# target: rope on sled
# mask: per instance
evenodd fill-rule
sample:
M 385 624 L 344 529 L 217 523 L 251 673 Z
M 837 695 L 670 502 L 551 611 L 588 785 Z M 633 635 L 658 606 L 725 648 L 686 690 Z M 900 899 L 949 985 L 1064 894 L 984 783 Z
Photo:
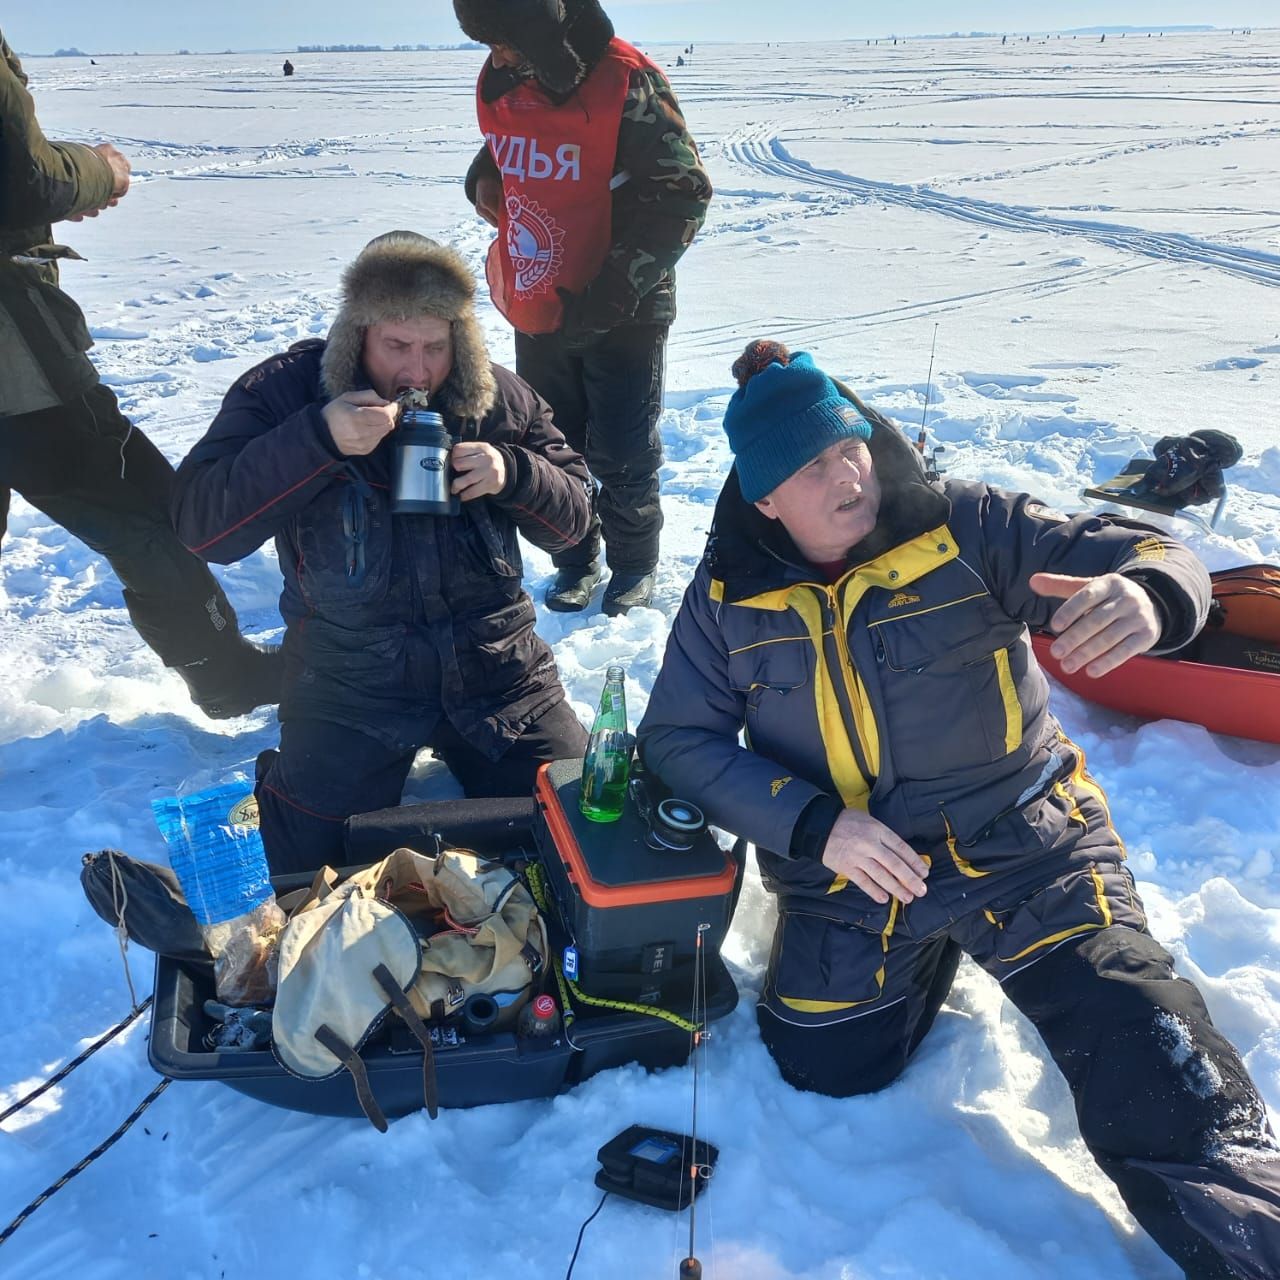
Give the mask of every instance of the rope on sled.
M 107 852 L 111 873 L 113 906 L 117 917 L 115 932 L 126 980 L 129 990 L 131 1006 L 137 1010 L 138 1004 L 128 960 L 128 934 L 125 914 L 128 906 L 128 892 L 113 849 Z
M 151 1104 L 173 1081 L 166 1077 L 160 1081 L 117 1129 L 107 1138 L 31 1202 L 0 1234 L 0 1245 L 4 1244 L 32 1213 L 55 1193 L 86 1168 L 120 1139 Z
M 149 994 L 140 1004 L 136 1004 L 130 1014 L 91 1045 L 87 1049 L 32 1091 L 9 1106 L 0 1116 L 1 1124 L 62 1080 L 79 1065 L 122 1032 L 151 1006 L 153 997 Z
M 661 1019 L 691 1034 L 699 1029 L 694 1023 L 668 1010 L 654 1006 L 590 996 L 584 993 L 577 984 L 565 976 L 560 958 L 554 957 L 553 966 L 561 996 L 566 1028 L 573 1018 L 572 1002 L 591 1007 L 641 1014 Z M 525 875 L 536 904 L 543 915 L 547 916 L 549 903 L 543 869 L 536 862 L 530 861 L 525 869 Z M 571 1003 L 567 993 L 571 993 L 573 998 Z

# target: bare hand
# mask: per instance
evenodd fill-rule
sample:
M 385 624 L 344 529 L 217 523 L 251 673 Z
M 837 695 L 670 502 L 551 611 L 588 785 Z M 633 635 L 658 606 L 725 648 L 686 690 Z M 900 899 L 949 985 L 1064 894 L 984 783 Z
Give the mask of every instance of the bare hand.
M 498 217 L 503 199 L 503 187 L 500 179 L 487 174 L 477 179 L 475 206 L 477 213 L 492 226 L 498 227 Z
M 1048 623 L 1057 636 L 1049 650 L 1070 674 L 1084 667 L 1086 675 L 1096 678 L 1115 670 L 1130 658 L 1145 652 L 1156 644 L 1162 631 L 1155 605 L 1146 591 L 1134 580 L 1115 573 L 1089 578 L 1047 573 L 1033 573 L 1028 583 L 1038 595 L 1065 599 Z
M 343 456 L 360 456 L 370 454 L 395 427 L 399 408 L 395 403 L 386 401 L 371 389 L 343 394 L 325 406 L 322 413 L 334 444 Z
M 499 493 L 505 486 L 507 478 L 506 462 L 502 453 L 493 446 L 483 442 L 463 442 L 453 446 L 450 455 L 450 463 L 455 476 L 450 491 L 466 501 Z
M 126 193 L 130 186 L 131 162 L 113 144 L 104 142 L 93 147 L 107 162 L 112 171 L 114 182 L 111 204 L 117 203 Z
M 113 189 L 112 194 L 105 204 L 69 217 L 67 221 L 79 222 L 87 217 L 97 217 L 102 210 L 116 206 L 126 193 L 130 184 L 131 164 L 127 157 L 110 143 L 101 143 L 91 148 L 102 156 L 112 171 L 113 179 Z
M 929 872 L 929 865 L 888 827 L 864 811 L 846 808 L 837 820 L 822 854 L 822 863 L 838 875 L 842 875 L 880 905 L 888 902 L 892 895 L 907 904 L 926 893 L 925 879 Z

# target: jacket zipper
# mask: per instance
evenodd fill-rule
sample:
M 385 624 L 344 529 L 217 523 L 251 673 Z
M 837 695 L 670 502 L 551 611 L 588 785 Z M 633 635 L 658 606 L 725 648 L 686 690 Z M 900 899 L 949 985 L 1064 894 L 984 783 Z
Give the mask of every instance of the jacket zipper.
M 832 671 L 832 683 L 857 765 L 869 787 L 873 787 L 878 771 L 871 768 L 856 709 L 861 702 L 874 725 L 874 714 L 866 700 L 859 697 L 856 683 L 859 678 L 854 668 L 834 586 L 826 585 L 822 589 L 826 595 L 822 603 L 822 614 L 824 625 L 832 635 L 834 647 L 834 663 L 828 658 L 828 666 Z

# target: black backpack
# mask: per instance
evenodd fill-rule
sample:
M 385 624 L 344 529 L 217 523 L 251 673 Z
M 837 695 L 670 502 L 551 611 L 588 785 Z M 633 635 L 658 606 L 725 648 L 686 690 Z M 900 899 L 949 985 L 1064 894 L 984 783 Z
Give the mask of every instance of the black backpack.
M 1232 436 L 1218 430 L 1202 429 L 1183 437 L 1164 437 L 1154 447 L 1155 459 L 1134 489 L 1134 493 L 1149 495 L 1174 508 L 1216 501 L 1226 491 L 1222 472 L 1240 460 L 1244 451 Z
M 1280 673 L 1280 566 L 1257 564 L 1237 567 L 1212 573 L 1213 598 L 1207 622 L 1199 636 L 1176 656 L 1185 660 L 1241 669 Z

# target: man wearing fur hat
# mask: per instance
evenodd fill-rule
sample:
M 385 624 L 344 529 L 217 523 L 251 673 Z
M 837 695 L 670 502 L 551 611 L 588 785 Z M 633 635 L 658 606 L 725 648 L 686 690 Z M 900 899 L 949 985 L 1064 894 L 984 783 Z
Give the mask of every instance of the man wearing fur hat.
M 674 267 L 704 220 L 712 190 L 667 78 L 646 56 L 616 37 L 597 0 L 454 0 L 462 30 L 491 49 L 477 85 L 477 116 L 486 141 L 467 174 L 466 195 L 499 233 L 490 251 L 487 274 L 495 305 L 515 326 L 516 370 L 552 405 L 556 424 L 585 457 L 600 489 L 590 532 L 577 546 L 554 557 L 558 573 L 545 599 L 550 609 L 584 610 L 600 577 L 602 540 L 611 572 L 602 607 L 611 615 L 650 603 L 662 524 L 658 475 L 663 453 L 657 424 L 662 408 L 666 338 L 675 313 Z
M 1113 517 L 1055 515 L 1033 499 L 976 482 L 929 480 L 902 432 L 821 371 L 807 353 L 756 342 L 733 369 L 740 382 L 723 423 L 736 461 L 718 501 L 706 553 L 677 616 L 638 736 L 645 763 L 722 826 L 755 842 L 762 877 L 779 902 L 773 948 L 757 1010 L 760 1032 L 784 1079 L 797 1088 L 841 1097 L 873 1092 L 896 1080 L 930 1029 L 966 952 L 1033 1023 L 1072 1091 L 1083 1139 L 1140 1223 L 1194 1280 L 1247 1280 L 1280 1274 L 1280 1153 L 1245 1065 L 1149 929 L 1103 793 L 1047 705 L 1049 691 L 1028 639 L 1027 625 L 1055 630 L 1054 650 L 1066 669 L 1101 676 L 1139 653 L 1179 648 L 1205 623 L 1209 578 L 1191 551 L 1158 530 Z
M 232 387 L 208 433 L 180 466 L 173 514 L 180 534 L 196 554 L 221 563 L 237 560 L 274 536 L 285 579 L 280 608 L 287 624 L 280 749 L 260 758 L 257 791 L 264 842 L 272 872 L 308 870 L 341 857 L 343 824 L 349 815 L 396 804 L 418 748 L 429 745 L 471 796 L 530 794 L 539 762 L 582 754 L 586 735 L 567 704 L 550 649 L 534 632 L 534 605 L 524 590 L 517 532 L 548 552 L 561 552 L 583 537 L 590 516 L 588 472 L 553 424 L 548 406 L 518 377 L 490 362 L 473 309 L 474 281 L 455 251 L 402 230 L 372 240 L 346 272 L 341 307 L 326 341 L 307 340 L 253 368 Z M 454 439 L 450 460 L 459 515 L 392 515 L 389 488 L 399 394 L 425 391 Z

